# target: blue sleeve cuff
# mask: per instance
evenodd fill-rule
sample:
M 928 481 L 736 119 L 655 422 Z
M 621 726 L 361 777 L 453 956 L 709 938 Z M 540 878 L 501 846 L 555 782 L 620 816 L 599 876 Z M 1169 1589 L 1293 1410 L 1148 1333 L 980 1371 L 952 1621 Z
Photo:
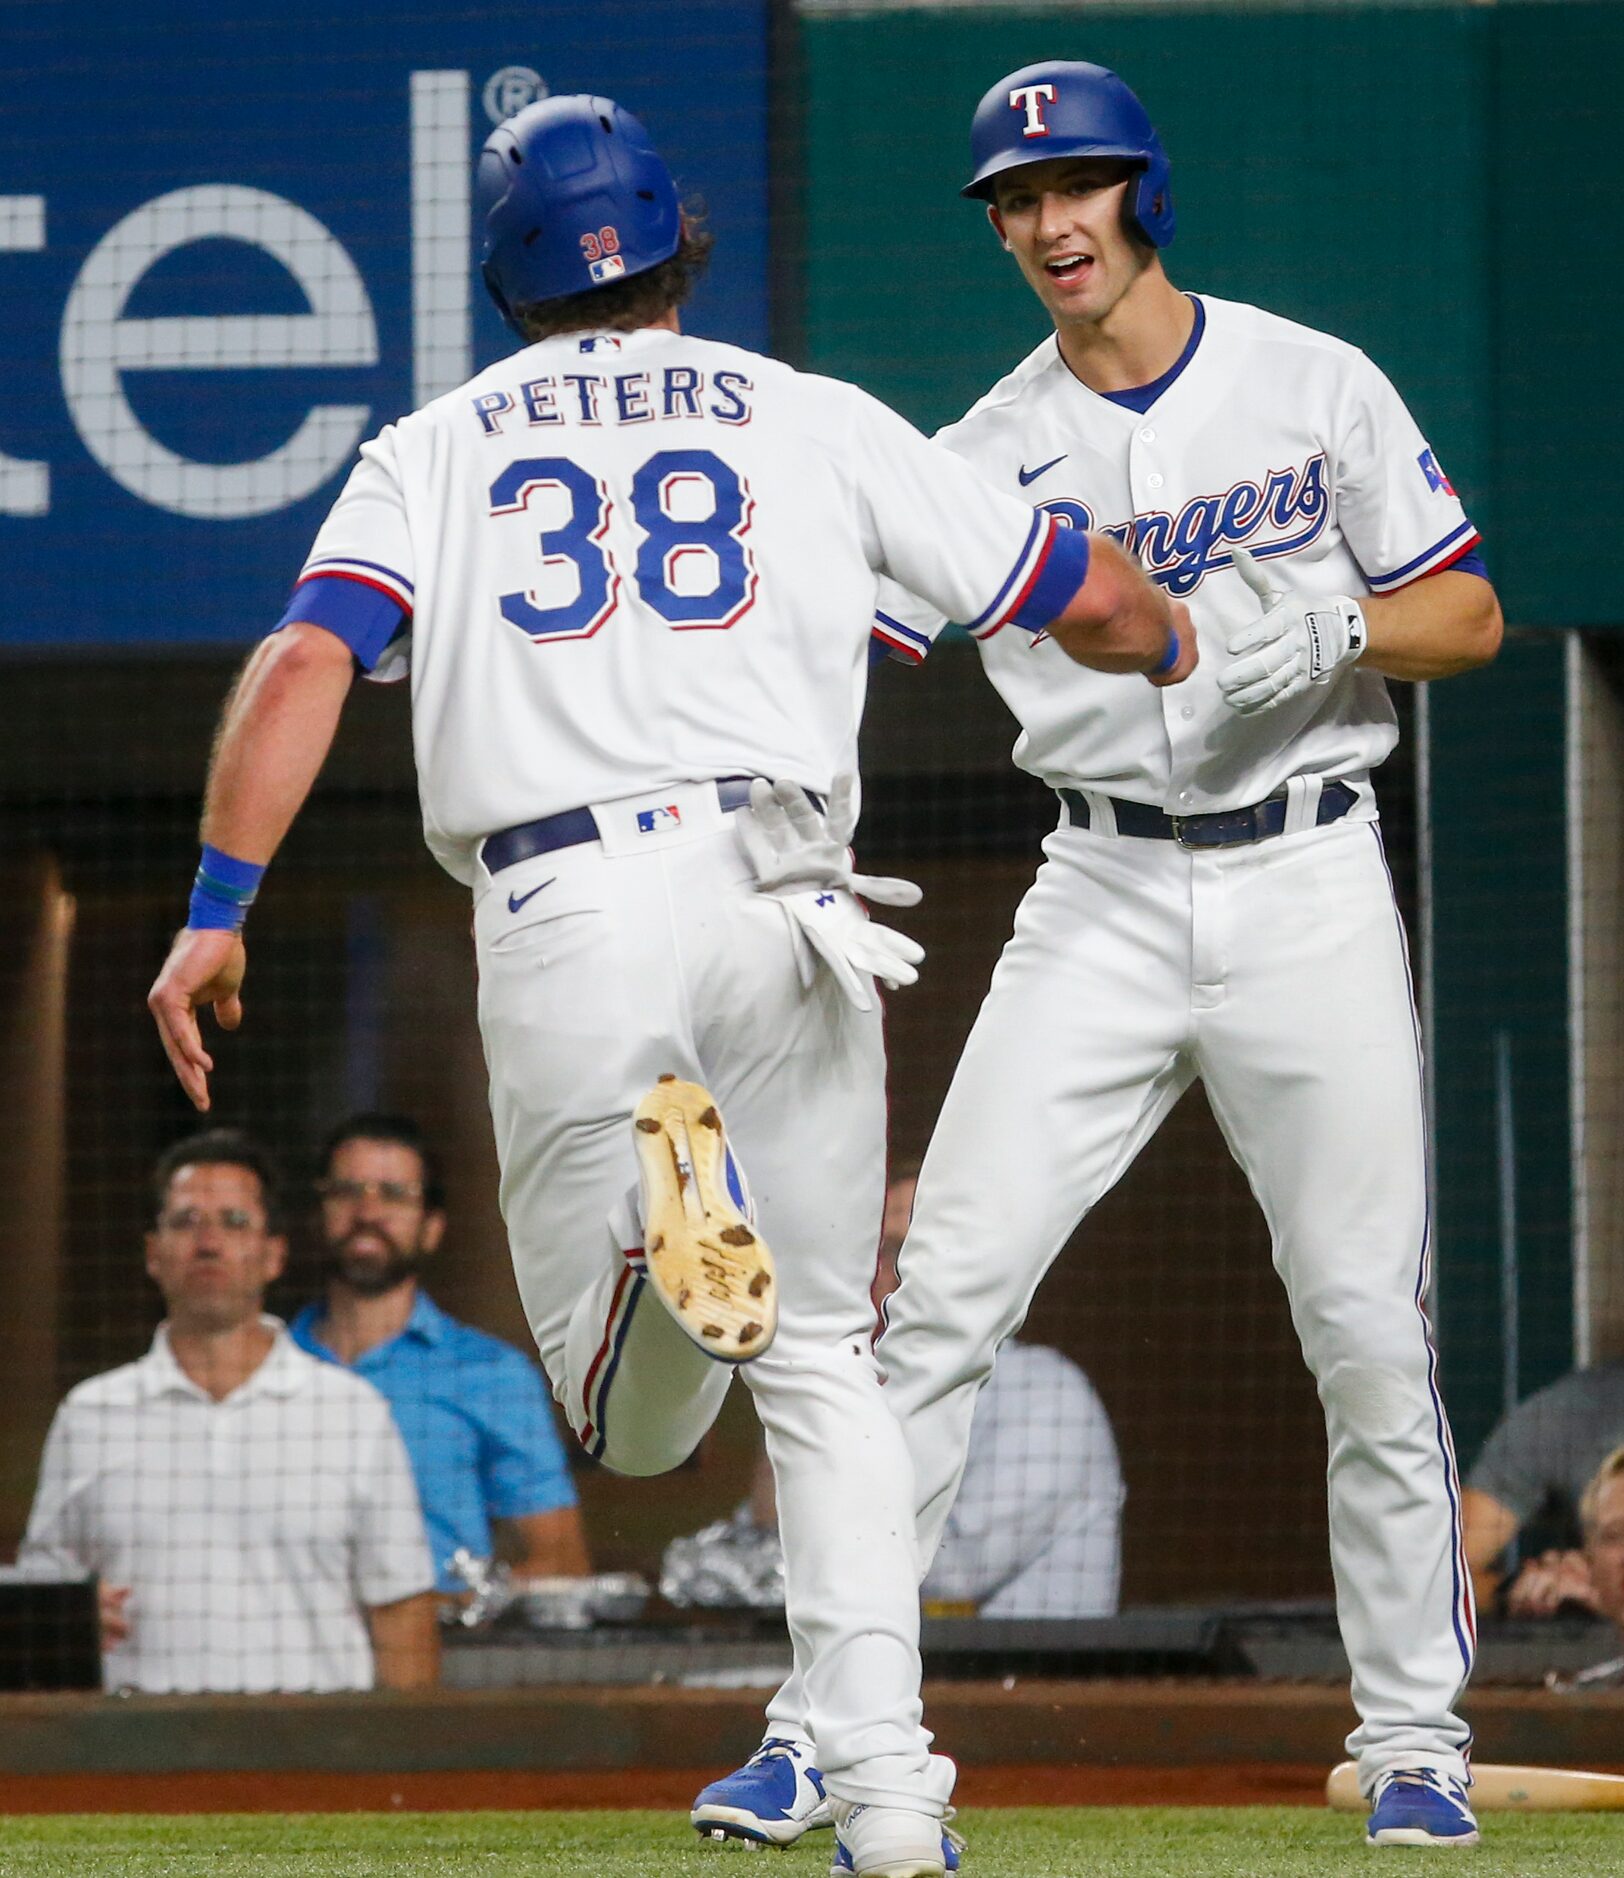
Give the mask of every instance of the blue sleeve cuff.
M 1011 622 L 1035 634 L 1048 628 L 1066 609 L 1086 579 L 1091 561 L 1091 550 L 1086 534 L 1078 530 L 1056 524 L 1053 530 L 1048 551 L 1027 591 L 1009 617 Z
M 1490 580 L 1489 571 L 1481 553 L 1474 547 L 1439 571 L 1457 571 L 1473 574 L 1485 580 Z
M 350 575 L 317 574 L 298 584 L 284 613 L 273 631 L 294 623 L 309 623 L 322 627 L 345 643 L 364 671 L 372 671 L 389 645 L 409 629 L 410 616 L 395 598 L 377 586 Z

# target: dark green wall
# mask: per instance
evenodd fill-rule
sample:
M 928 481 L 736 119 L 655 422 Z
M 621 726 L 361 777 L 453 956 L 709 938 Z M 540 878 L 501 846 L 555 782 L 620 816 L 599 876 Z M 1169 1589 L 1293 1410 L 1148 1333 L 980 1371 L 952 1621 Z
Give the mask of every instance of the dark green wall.
M 1509 616 L 1525 624 L 1616 627 L 1624 623 L 1624 587 L 1618 577 L 1615 512 L 1624 482 L 1624 355 L 1614 333 L 1624 289 L 1624 218 L 1620 209 L 1624 164 L 1620 101 L 1624 96 L 1624 5 L 1499 6 L 1483 15 L 1492 52 L 1487 266 L 1496 318 L 1489 402 L 1496 423 L 1493 465 L 1495 553 Z

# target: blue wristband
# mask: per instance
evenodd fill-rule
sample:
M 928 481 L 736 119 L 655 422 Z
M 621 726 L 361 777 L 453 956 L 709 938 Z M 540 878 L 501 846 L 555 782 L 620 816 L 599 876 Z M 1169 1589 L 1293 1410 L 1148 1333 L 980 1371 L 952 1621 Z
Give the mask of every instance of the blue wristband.
M 1161 676 L 1172 670 L 1176 665 L 1181 653 L 1181 644 L 1176 629 L 1170 628 L 1168 647 L 1161 661 L 1147 672 L 1146 676 Z
M 205 843 L 190 898 L 187 928 L 193 930 L 237 930 L 241 928 L 266 870 L 264 865 L 243 861 Z

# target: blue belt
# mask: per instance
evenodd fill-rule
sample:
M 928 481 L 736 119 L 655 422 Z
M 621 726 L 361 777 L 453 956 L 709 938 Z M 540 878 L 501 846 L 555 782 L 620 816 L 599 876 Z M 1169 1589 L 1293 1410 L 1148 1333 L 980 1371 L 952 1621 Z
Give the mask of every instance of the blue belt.
M 1287 795 L 1282 791 L 1255 805 L 1234 810 L 1181 816 L 1169 815 L 1151 805 L 1110 797 L 1119 836 L 1176 841 L 1185 848 L 1209 848 L 1252 843 L 1283 834 L 1287 811 Z M 1343 782 L 1329 782 L 1321 790 L 1315 825 L 1324 825 L 1343 818 L 1358 800 L 1357 790 Z M 1077 790 L 1062 788 L 1056 791 L 1067 808 L 1069 826 L 1087 828 L 1092 824 L 1087 798 Z
M 536 856 L 599 838 L 599 829 L 591 808 L 579 807 L 502 830 L 484 839 L 480 853 L 485 868 L 493 875 L 513 865 Z M 722 812 L 730 813 L 747 806 L 753 777 L 742 776 L 717 779 L 715 787 Z M 811 800 L 821 809 L 822 799 L 814 795 Z

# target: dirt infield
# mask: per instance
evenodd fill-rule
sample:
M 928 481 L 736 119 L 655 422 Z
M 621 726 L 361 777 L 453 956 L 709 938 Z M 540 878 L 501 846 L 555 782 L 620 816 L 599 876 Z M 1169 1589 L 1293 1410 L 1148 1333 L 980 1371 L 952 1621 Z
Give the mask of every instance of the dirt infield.
M 640 1769 L 634 1783 L 622 1773 L 478 1772 L 385 1774 L 258 1772 L 0 1775 L 0 1815 L 75 1813 L 261 1813 L 598 1809 L 650 1809 L 686 1813 L 697 1788 L 726 1769 Z M 963 1768 L 955 1798 L 964 1806 L 1165 1804 L 1169 1805 L 1284 1804 L 1322 1805 L 1326 1767 L 1253 1763 L 1248 1765 L 1126 1768 L 982 1765 Z

